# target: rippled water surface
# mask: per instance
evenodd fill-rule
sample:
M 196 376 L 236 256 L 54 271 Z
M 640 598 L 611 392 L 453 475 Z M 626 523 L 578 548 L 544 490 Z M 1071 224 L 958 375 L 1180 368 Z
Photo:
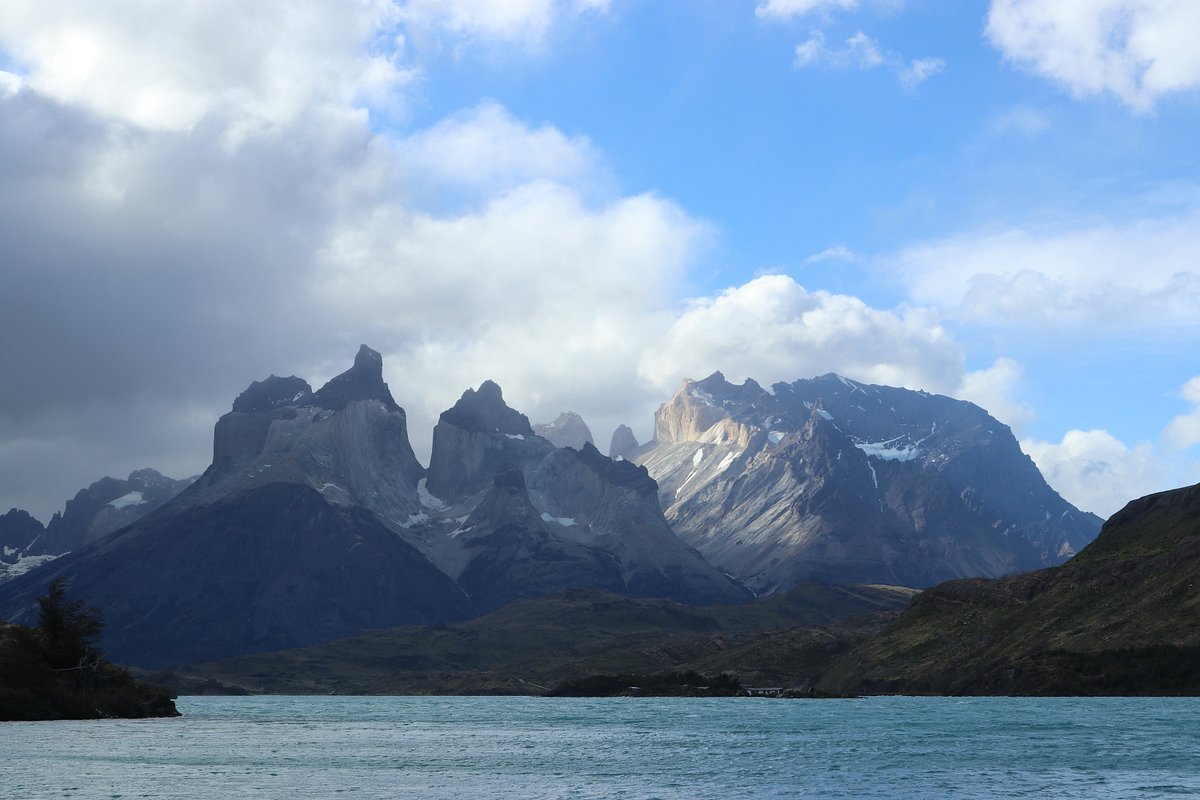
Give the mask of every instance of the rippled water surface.
M 0 798 L 456 798 L 1060 798 L 1119 798 L 1200 797 L 1200 699 L 1017 699 L 883 698 L 818 701 L 748 699 L 600 699 L 350 697 L 185 698 L 178 702 L 184 717 L 170 720 L 0 723 Z

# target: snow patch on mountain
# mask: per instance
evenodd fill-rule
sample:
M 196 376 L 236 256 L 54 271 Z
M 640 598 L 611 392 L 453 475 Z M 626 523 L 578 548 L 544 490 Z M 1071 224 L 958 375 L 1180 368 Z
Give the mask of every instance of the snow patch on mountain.
M 443 501 L 429 492 L 426 486 L 427 479 L 423 476 L 418 482 L 417 488 L 418 498 L 421 504 L 426 508 L 437 511 L 445 509 L 446 505 Z
M 21 557 L 11 564 L 0 563 L 0 583 L 17 577 L 44 564 L 59 558 L 61 554 L 56 555 L 37 555 Z M 10 554 L 6 548 L 6 556 Z
M 430 518 L 424 511 L 414 514 L 410 514 L 407 521 L 401 524 L 402 528 L 408 529 L 428 522 Z
M 854 445 L 869 457 L 884 460 L 908 462 L 921 457 L 924 453 L 914 444 L 896 444 L 905 437 L 901 436 L 881 442 L 865 442 L 854 439 Z
M 139 491 L 132 491 L 109 502 L 108 505 L 116 509 L 122 509 L 133 506 L 141 505 L 146 502 L 143 493 Z
M 727 454 L 718 465 L 717 471 L 721 472 L 728 468 L 742 453 L 742 451 Z

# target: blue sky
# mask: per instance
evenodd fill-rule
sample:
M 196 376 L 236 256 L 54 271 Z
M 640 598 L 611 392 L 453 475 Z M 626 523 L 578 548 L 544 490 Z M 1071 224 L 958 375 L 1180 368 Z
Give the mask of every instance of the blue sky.
M 584 414 L 602 446 L 621 421 L 646 439 L 654 410 L 682 380 L 720 369 L 733 379 L 788 380 L 829 372 L 970 398 L 1010 425 L 1056 489 L 1081 506 L 1106 515 L 1134 496 L 1200 479 L 1200 163 L 1200 59 L 1187 34 L 1200 28 L 1200 6 L 1175 0 L 928 2 L 920 0 L 363 0 L 348 3 L 172 4 L 9 1 L 0 11 L 0 331 L 5 388 L 0 389 L 0 508 L 23 506 L 44 519 L 83 484 L 147 465 L 180 477 L 207 465 L 212 424 L 251 379 L 292 372 L 318 383 L 344 368 L 361 341 L 384 352 L 385 372 L 421 455 L 438 412 L 485 378 L 498 379 L 511 403 L 541 422 L 568 408 Z

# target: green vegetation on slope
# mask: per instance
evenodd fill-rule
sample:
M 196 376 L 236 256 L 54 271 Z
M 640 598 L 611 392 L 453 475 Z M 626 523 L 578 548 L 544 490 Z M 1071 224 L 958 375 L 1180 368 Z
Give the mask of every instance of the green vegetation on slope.
M 34 628 L 0 622 L 0 720 L 79 719 L 123 717 L 178 716 L 169 692 L 137 682 L 125 669 L 106 662 L 94 646 L 102 626 L 99 612 L 80 601 L 66 599 L 66 582 L 60 579 L 52 583 L 46 596 L 39 600 L 39 626 Z
M 1108 521 L 1097 540 L 1064 566 L 996 580 L 967 580 L 947 582 L 917 596 L 908 610 L 882 633 L 841 660 L 820 683 L 821 688 L 842 692 L 960 694 L 1200 694 L 1200 493 L 1200 485 L 1134 500 Z
M 833 587 L 807 583 L 790 592 L 747 605 L 693 607 L 662 600 L 628 598 L 587 589 L 513 603 L 485 617 L 451 625 L 397 628 L 370 632 L 313 647 L 194 665 L 157 678 L 169 680 L 181 693 L 245 691 L 271 693 L 543 693 L 556 684 L 597 674 L 650 674 L 693 669 L 704 674 L 734 673 L 747 685 L 761 684 L 806 686 L 835 658 L 883 627 L 878 613 L 899 611 L 913 592 L 889 587 Z

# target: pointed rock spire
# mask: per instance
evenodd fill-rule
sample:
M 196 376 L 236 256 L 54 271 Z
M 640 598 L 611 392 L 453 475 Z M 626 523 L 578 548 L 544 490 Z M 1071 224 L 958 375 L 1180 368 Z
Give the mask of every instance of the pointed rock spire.
M 631 428 L 623 424 L 614 431 L 611 440 L 609 450 L 609 457 L 615 460 L 619 458 L 629 459 L 638 448 L 639 444 Z
M 548 440 L 557 447 L 570 447 L 577 450 L 581 449 L 585 445 L 594 441 L 590 430 L 580 415 L 571 411 L 564 411 L 553 422 L 533 425 L 533 429 L 536 434 Z
M 453 407 L 440 414 L 439 422 L 447 423 L 466 430 L 484 432 L 497 432 L 515 436 L 533 436 L 534 432 L 526 416 L 508 406 L 504 400 L 501 388 L 492 380 L 485 380 L 477 390 L 467 389 Z
M 314 394 L 312 400 L 315 405 L 332 410 L 340 410 L 353 401 L 374 399 L 382 402 L 389 410 L 402 411 L 391 396 L 389 389 L 382 376 L 382 355 L 363 344 L 360 348 L 350 369 L 333 378 Z

